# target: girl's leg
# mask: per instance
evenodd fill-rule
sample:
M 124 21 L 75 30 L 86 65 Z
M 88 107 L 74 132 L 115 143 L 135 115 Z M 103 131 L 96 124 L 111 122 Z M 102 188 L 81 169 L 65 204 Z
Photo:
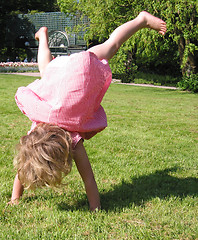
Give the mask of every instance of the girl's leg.
M 108 40 L 102 44 L 93 47 L 88 50 L 96 54 L 96 56 L 100 59 L 106 59 L 108 60 L 112 58 L 118 50 L 123 43 L 139 30 L 143 28 L 149 28 L 153 29 L 157 31 L 161 34 L 164 35 L 166 31 L 166 23 L 162 20 L 144 11 L 143 11 L 133 20 L 129 21 L 115 29 Z
M 35 38 L 38 42 L 39 40 L 38 54 L 37 59 L 38 57 L 38 65 L 41 77 L 43 76 L 43 73 L 45 69 L 48 64 L 52 59 L 52 57 L 48 44 L 48 31 L 47 27 L 43 27 L 39 29 L 39 31 L 35 34 Z

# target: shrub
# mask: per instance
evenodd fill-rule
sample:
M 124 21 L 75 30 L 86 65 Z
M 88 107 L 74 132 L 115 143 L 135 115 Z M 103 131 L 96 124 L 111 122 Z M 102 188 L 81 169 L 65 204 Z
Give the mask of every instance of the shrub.
M 136 74 L 134 82 L 137 83 L 152 84 L 157 85 L 172 86 L 176 86 L 180 79 L 180 76 L 176 77 L 175 77 L 168 75 L 163 75 L 157 74 L 153 72 L 143 72 L 139 71 Z
M 23 60 L 27 57 L 28 53 L 27 55 L 27 49 L 21 48 L 12 48 L 6 47 L 4 48 L 0 48 L 0 61 L 7 61 L 8 57 L 10 60 L 10 61 L 14 61 L 16 58 L 17 55 L 19 59 Z
M 186 74 L 178 84 L 178 87 L 182 89 L 183 90 L 188 90 L 193 92 L 196 93 L 198 92 L 198 73 L 196 74 L 192 74 L 188 76 Z

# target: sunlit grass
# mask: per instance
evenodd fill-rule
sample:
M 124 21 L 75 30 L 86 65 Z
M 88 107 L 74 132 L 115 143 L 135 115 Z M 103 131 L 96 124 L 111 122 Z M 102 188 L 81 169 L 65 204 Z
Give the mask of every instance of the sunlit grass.
M 108 127 L 89 141 L 84 142 L 94 171 L 101 197 L 102 211 L 92 215 L 88 209 L 88 204 L 81 179 L 74 164 L 72 172 L 64 181 L 67 185 L 62 189 L 56 192 L 48 189 L 37 190 L 36 192 L 25 192 L 20 205 L 6 208 L 6 204 L 11 196 L 14 173 L 12 163 L 15 146 L 21 136 L 27 133 L 31 124 L 27 118 L 19 111 L 14 100 L 14 95 L 18 87 L 29 83 L 35 78 L 13 75 L 0 75 L 0 118 L 1 122 L 0 129 L 1 134 L 0 165 L 0 239 L 194 239 L 198 239 L 197 204 L 198 182 L 197 178 L 198 146 L 198 95 L 173 90 L 127 86 L 112 84 L 105 97 L 102 104 L 106 111 L 108 118 Z

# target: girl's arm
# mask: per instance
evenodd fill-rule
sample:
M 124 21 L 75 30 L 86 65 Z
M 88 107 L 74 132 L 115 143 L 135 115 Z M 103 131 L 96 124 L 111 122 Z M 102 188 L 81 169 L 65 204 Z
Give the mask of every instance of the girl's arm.
M 93 211 L 97 209 L 100 209 L 100 199 L 98 190 L 96 182 L 94 178 L 94 176 L 88 157 L 85 149 L 82 140 L 80 140 L 75 149 L 73 155 L 75 163 L 85 185 L 85 188 L 89 203 L 90 207 L 90 210 Z
M 11 200 L 8 204 L 18 204 L 19 202 L 19 200 L 23 193 L 24 188 L 20 182 L 18 178 L 18 174 L 17 174 L 14 180 L 12 195 Z

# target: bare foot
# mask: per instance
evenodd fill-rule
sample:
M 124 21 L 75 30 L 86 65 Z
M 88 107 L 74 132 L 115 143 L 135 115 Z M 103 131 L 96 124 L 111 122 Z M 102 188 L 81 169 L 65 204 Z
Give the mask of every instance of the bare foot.
M 48 40 L 48 28 L 46 27 L 41 27 L 35 34 L 35 38 L 38 42 L 41 36 L 43 36 L 47 37 Z
M 153 29 L 159 32 L 160 34 L 165 35 L 166 31 L 166 23 L 162 20 L 160 18 L 156 17 L 145 11 L 144 11 L 139 14 L 139 17 L 142 17 L 146 27 L 149 28 Z

